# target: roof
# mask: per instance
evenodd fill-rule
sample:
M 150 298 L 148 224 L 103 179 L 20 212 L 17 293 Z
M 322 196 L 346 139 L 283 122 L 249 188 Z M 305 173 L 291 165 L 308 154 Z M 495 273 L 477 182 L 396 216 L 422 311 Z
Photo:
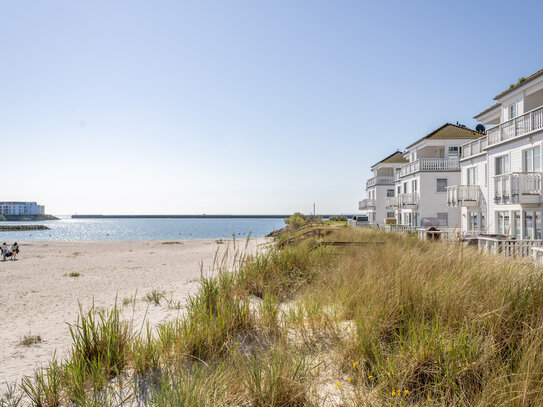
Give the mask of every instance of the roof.
M 425 136 L 411 144 L 406 148 L 409 148 L 418 143 L 426 139 L 476 139 L 484 136 L 484 134 L 468 128 L 464 126 L 456 125 L 449 123 L 447 123 Z
M 474 118 L 476 118 L 493 110 L 501 105 L 501 103 L 497 102 L 499 103 L 496 103 L 474 116 Z
M 397 150 L 397 151 L 378 162 L 371 167 L 372 168 L 380 164 L 389 163 L 408 163 L 408 160 L 404 158 L 403 154 L 401 151 Z
M 540 70 L 531 75 L 521 82 L 519 82 L 513 86 L 506 90 L 500 93 L 494 97 L 494 101 L 509 93 L 515 90 L 521 86 L 541 76 L 543 76 L 543 69 Z

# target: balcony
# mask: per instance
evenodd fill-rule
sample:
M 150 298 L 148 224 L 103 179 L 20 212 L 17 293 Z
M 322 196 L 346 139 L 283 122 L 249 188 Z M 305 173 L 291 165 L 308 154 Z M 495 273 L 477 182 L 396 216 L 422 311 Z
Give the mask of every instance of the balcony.
M 461 158 L 463 159 L 483 153 L 488 144 L 487 137 L 482 137 L 478 139 L 466 144 L 462 145 L 462 153 Z
M 537 204 L 541 203 L 541 173 L 512 173 L 500 175 L 494 177 L 494 187 L 495 194 L 494 198 L 497 204 Z
M 481 202 L 482 198 L 480 186 L 476 185 L 456 185 L 447 188 L 448 206 L 453 207 L 464 207 L 474 209 L 481 207 Z
M 401 167 L 400 172 L 400 176 L 406 176 L 413 173 L 420 171 L 428 171 L 432 172 L 445 171 L 460 171 L 459 158 L 421 158 L 405 165 Z
M 398 209 L 399 205 L 398 201 L 398 197 L 389 197 L 385 198 L 385 203 L 386 209 L 391 210 L 393 210 Z
M 365 199 L 361 201 L 359 201 L 359 209 L 362 210 L 375 210 L 375 200 L 373 199 Z
M 487 131 L 488 145 L 492 145 L 507 140 L 522 136 L 537 130 L 543 129 L 543 107 L 540 107 L 515 118 L 507 121 L 490 129 Z
M 377 185 L 393 185 L 394 183 L 394 177 L 390 176 L 376 176 L 367 180 L 366 185 L 367 188 Z
M 416 193 L 401 193 L 403 194 L 399 194 L 398 199 L 399 206 L 400 208 L 409 209 L 414 209 L 418 208 L 419 199 L 419 195 Z

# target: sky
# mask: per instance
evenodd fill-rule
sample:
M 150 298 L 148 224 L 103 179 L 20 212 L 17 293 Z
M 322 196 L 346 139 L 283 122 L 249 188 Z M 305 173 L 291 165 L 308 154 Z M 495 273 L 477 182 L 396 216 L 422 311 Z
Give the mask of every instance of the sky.
M 146 1 L 0 0 L 0 152 L 3 184 L 0 200 L 39 201 L 51 214 L 287 214 L 296 211 L 324 213 L 356 213 L 372 164 L 448 122 L 475 127 L 473 116 L 493 103 L 493 97 L 519 79 L 543 68 L 542 2 L 538 1 L 429 1 L 273 0 Z

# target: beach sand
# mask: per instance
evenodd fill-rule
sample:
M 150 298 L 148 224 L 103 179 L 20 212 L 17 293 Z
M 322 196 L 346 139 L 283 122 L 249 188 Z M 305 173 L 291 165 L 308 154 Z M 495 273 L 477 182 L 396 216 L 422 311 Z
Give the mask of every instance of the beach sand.
M 122 319 L 131 320 L 138 329 L 145 319 L 154 325 L 163 321 L 177 317 L 183 310 L 171 305 L 184 302 L 189 294 L 197 290 L 202 265 L 205 276 L 211 273 L 216 250 L 221 258 L 227 249 L 231 255 L 234 251 L 231 239 L 221 244 L 214 240 L 186 240 L 170 243 L 161 241 L 105 242 L 33 242 L 20 244 L 21 252 L 17 261 L 0 262 L 0 393 L 4 390 L 7 383 L 19 382 L 24 375 L 31 375 L 36 368 L 51 360 L 56 351 L 57 358 L 62 359 L 68 354 L 71 342 L 68 324 L 76 324 L 80 304 L 83 310 L 88 310 L 92 307 L 109 308 L 116 303 L 123 308 Z M 144 300 L 145 295 L 152 290 L 165 292 L 165 299 L 161 300 L 160 305 L 154 305 Z M 29 346 L 22 346 L 18 343 L 26 335 L 40 335 L 42 342 Z M 266 241 L 262 238 L 250 240 L 248 251 L 253 252 Z M 123 306 L 123 301 L 136 296 L 135 307 L 131 304 Z M 242 249 L 247 241 L 237 241 L 237 247 Z M 70 277 L 69 273 L 80 273 L 79 277 Z

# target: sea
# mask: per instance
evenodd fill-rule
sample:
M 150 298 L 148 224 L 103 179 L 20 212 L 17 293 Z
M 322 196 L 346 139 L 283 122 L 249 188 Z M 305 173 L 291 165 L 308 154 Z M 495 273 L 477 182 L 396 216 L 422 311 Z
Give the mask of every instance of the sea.
M 147 218 L 95 219 L 73 219 L 69 216 L 57 216 L 59 220 L 23 222 L 1 222 L 5 225 L 26 224 L 38 224 L 48 226 L 49 230 L 18 231 L 0 232 L 0 242 L 57 241 L 116 241 L 149 240 L 226 239 L 234 237 L 244 239 L 248 237 L 262 237 L 274 230 L 281 228 L 285 225 L 283 219 L 257 218 L 228 218 L 222 219 L 200 218 L 190 219 L 168 218 L 161 218 L 151 219 Z

